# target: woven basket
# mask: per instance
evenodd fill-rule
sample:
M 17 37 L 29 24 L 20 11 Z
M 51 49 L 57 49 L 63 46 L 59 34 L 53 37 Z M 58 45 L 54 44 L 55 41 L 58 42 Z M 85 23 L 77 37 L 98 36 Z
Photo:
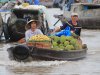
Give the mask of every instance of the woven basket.
M 52 46 L 51 42 L 47 41 L 49 42 L 45 41 L 47 42 L 28 42 L 27 45 L 29 46 L 33 46 L 39 48 L 43 48 L 50 49 Z

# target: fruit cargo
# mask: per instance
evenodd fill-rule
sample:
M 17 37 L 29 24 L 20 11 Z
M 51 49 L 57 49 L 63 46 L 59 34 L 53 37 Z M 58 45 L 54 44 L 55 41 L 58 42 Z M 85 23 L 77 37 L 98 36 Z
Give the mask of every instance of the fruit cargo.
M 35 39 L 33 36 L 31 39 L 34 39 L 38 41 L 32 41 L 30 40 L 29 43 L 22 45 L 19 44 L 11 47 L 7 50 L 9 54 L 9 58 L 13 60 L 21 61 L 25 61 L 27 60 L 29 61 L 31 57 L 31 60 L 36 60 L 34 59 L 39 60 L 76 60 L 81 59 L 86 57 L 87 49 L 87 48 L 86 44 L 80 45 L 80 43 L 78 43 L 78 41 L 70 36 L 69 37 L 69 38 L 65 36 L 65 37 L 63 36 L 59 37 L 59 38 L 56 36 L 51 36 L 52 40 L 53 39 L 51 43 L 50 40 L 48 42 L 47 40 L 42 42 L 40 39 L 37 40 L 36 36 Z M 66 41 L 65 39 L 66 38 Z

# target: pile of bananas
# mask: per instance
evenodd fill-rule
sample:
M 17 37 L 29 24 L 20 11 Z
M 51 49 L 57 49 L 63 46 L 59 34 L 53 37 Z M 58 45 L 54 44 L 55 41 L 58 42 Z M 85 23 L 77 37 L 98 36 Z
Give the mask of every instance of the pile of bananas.
M 37 42 L 41 41 L 39 42 L 44 41 L 51 41 L 51 40 L 48 36 L 40 34 L 38 35 L 33 36 L 28 40 L 31 41 L 39 41 Z

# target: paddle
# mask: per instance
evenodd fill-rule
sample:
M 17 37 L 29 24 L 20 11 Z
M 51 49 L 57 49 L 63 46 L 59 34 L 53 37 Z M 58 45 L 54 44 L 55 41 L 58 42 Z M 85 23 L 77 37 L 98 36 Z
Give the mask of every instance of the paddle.
M 61 19 L 64 23 L 65 21 L 70 27 L 74 27 L 70 24 L 69 24 L 67 19 L 61 14 L 62 15 L 54 15 L 55 18 L 59 18 L 58 19 L 54 24 L 53 26 L 55 26 Z
M 60 20 L 66 23 L 68 23 L 66 24 L 72 28 L 82 28 L 80 27 L 75 27 L 71 24 L 70 24 L 66 18 L 61 14 L 62 15 L 54 15 L 55 18 L 60 18 L 56 21 L 58 22 L 55 22 L 53 26 L 55 26 Z

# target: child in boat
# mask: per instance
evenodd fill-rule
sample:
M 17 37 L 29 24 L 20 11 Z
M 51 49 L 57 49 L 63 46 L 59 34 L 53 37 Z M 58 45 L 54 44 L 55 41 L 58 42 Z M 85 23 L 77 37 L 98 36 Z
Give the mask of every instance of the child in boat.
M 25 35 L 25 39 L 26 41 L 31 37 L 35 35 L 42 34 L 43 34 L 41 30 L 37 28 L 38 26 L 37 21 L 35 20 L 30 20 L 25 27 L 26 29 Z

